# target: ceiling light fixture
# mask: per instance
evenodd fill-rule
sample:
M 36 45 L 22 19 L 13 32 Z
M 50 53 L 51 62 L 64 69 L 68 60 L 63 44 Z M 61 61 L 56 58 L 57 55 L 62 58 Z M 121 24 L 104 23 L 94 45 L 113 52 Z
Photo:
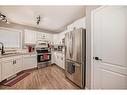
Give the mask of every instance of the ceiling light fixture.
M 9 23 L 5 15 L 1 13 L 0 14 L 0 21 L 6 22 L 8 25 Z
M 37 25 L 39 25 L 41 18 L 39 15 L 37 18 L 37 23 L 36 21 Z

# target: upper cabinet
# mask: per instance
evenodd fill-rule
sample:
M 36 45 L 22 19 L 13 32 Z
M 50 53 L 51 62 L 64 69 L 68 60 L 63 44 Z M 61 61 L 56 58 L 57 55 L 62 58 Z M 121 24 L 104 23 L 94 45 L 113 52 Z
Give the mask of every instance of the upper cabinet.
M 25 44 L 36 44 L 36 31 L 30 30 L 24 30 L 25 40 L 24 38 Z
M 38 31 L 28 30 L 24 30 L 25 34 L 24 32 L 25 36 L 25 44 L 29 45 L 30 44 L 36 44 L 37 41 L 41 41 L 52 42 L 53 40 L 53 34 L 49 33 L 40 32 Z

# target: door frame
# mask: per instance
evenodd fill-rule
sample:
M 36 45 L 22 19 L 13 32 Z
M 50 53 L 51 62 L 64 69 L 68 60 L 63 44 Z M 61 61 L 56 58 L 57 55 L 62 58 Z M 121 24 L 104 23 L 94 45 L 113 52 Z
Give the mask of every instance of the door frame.
M 92 11 L 91 12 L 91 89 L 94 89 L 94 58 L 93 60 L 94 54 L 94 14 L 104 8 L 108 7 L 109 6 L 102 6 Z

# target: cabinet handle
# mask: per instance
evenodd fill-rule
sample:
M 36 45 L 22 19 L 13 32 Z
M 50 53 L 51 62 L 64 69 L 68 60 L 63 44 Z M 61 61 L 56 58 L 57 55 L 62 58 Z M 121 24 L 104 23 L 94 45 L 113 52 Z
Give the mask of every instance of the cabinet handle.
M 13 59 L 13 64 L 15 64 L 15 61 Z
M 16 64 L 16 60 L 13 60 L 13 64 Z

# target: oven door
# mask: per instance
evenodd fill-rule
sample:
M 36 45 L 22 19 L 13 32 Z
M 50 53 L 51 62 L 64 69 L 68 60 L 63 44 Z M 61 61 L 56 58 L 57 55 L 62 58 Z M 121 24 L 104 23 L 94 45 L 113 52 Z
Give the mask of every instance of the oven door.
M 51 59 L 51 54 L 42 53 L 37 55 L 37 59 L 38 63 L 40 62 L 44 62 L 52 60 Z

